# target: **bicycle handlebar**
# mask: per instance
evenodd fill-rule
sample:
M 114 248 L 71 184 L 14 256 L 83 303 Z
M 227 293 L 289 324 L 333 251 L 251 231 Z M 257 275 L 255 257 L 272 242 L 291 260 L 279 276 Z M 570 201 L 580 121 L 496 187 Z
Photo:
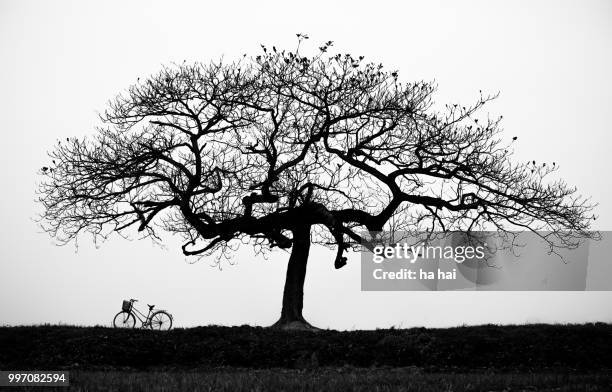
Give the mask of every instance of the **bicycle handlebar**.
M 138 302 L 138 300 L 136 299 L 130 299 L 131 302 Z

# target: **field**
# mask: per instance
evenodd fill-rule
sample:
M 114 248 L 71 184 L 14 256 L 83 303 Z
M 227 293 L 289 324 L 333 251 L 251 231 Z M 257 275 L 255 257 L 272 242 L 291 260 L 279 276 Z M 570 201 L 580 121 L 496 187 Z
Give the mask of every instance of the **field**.
M 117 390 L 122 391 L 257 391 L 276 390 L 299 391 L 559 391 L 612 391 L 612 324 L 543 325 L 487 326 L 441 329 L 396 329 L 342 332 L 335 331 L 291 332 L 252 327 L 202 327 L 161 332 L 61 326 L 0 327 L 0 370 L 70 370 L 72 390 L 95 391 Z
M 612 391 L 612 377 L 603 375 L 520 374 L 483 374 L 421 373 L 413 369 L 393 368 L 387 369 L 347 368 L 334 369 L 324 368 L 317 370 L 269 369 L 261 370 L 239 369 L 222 369 L 214 371 L 166 372 L 78 372 L 71 375 L 71 390 L 82 391 L 220 391 L 237 392 L 278 390 L 283 391 L 335 391 L 463 391 Z

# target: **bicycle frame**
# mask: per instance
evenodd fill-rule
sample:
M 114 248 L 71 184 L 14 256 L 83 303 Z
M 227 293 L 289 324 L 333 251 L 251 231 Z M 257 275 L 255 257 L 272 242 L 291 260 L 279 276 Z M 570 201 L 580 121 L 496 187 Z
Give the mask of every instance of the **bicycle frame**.
M 144 328 L 149 326 L 151 321 L 150 318 L 152 316 L 153 310 L 149 309 L 148 315 L 144 316 L 146 315 L 140 311 L 132 304 L 131 310 L 130 313 L 141 322 L 141 328 Z

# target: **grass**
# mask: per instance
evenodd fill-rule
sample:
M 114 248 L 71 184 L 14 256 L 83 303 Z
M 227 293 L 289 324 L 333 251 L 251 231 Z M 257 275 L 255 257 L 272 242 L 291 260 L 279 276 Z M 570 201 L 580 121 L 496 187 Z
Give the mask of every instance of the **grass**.
M 347 331 L 291 332 L 255 327 L 202 327 L 159 332 L 144 330 L 122 330 L 100 327 L 42 326 L 0 327 L 0 370 L 70 370 L 72 390 L 83 391 L 119 390 L 124 391 L 253 391 L 276 390 L 307 391 L 533 391 L 612 391 L 612 324 L 597 323 L 580 325 L 546 325 L 500 326 L 490 325 L 441 329 L 392 329 L 369 331 Z
M 100 327 L 42 326 L 30 327 L 0 327 L 0 369 L 82 369 L 86 370 L 127 369 L 145 370 L 165 368 L 176 369 L 227 367 L 260 368 L 361 367 L 400 367 L 417 366 L 432 372 L 451 372 L 484 369 L 519 371 L 595 371 L 612 369 L 612 325 L 599 323 L 579 325 L 554 325 L 540 324 L 517 326 L 500 326 L 490 325 L 441 329 L 414 328 L 367 331 L 351 331 L 289 332 L 257 327 L 203 327 L 157 332 L 146 330 L 122 330 Z
M 413 368 L 366 369 L 362 368 L 324 368 L 316 370 L 268 369 L 221 369 L 212 371 L 136 372 L 117 371 L 107 372 L 86 372 L 80 371 L 71 373 L 71 391 L 149 391 L 153 392 L 170 391 L 218 391 L 222 392 L 273 391 L 310 391 L 314 392 L 339 391 L 369 392 L 374 391 L 417 391 L 421 392 L 436 391 L 553 391 L 557 392 L 570 391 L 612 391 L 612 376 L 608 374 L 586 375 L 552 374 L 547 373 L 543 374 L 447 373 L 423 373 Z

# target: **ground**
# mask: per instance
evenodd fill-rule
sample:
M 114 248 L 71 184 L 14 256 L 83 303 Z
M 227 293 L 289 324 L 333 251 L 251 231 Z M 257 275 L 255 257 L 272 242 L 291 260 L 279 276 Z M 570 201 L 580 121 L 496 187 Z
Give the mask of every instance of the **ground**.
M 532 391 L 612 391 L 612 325 L 599 323 L 580 325 L 484 326 L 443 329 L 390 329 L 370 331 L 285 331 L 254 327 L 202 327 L 159 332 L 143 330 L 119 330 L 101 327 L 44 326 L 0 328 L 0 370 L 70 370 L 72 390 L 92 391 L 111 390 L 155 391 L 176 390 L 252 391 L 269 390 L 321 391 L 342 390 L 365 391 Z

